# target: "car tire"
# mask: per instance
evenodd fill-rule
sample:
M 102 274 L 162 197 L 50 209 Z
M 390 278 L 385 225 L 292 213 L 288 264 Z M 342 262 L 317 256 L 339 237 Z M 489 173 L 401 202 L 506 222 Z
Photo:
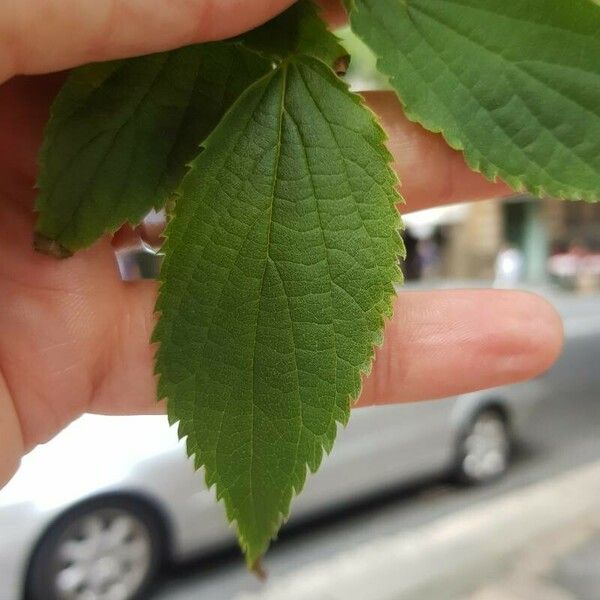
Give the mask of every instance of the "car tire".
M 165 556 L 166 533 L 163 522 L 157 511 L 144 501 L 126 497 L 103 497 L 81 504 L 66 513 L 53 523 L 38 543 L 31 559 L 25 583 L 25 599 L 30 600 L 77 600 L 81 599 L 100 600 L 110 599 L 127 600 L 139 600 L 146 597 L 159 571 Z
M 458 482 L 469 485 L 483 485 L 496 480 L 503 476 L 509 468 L 511 453 L 511 438 L 509 426 L 505 415 L 499 410 L 495 408 L 485 408 L 474 416 L 466 429 L 459 437 L 457 447 L 455 470 L 455 478 Z

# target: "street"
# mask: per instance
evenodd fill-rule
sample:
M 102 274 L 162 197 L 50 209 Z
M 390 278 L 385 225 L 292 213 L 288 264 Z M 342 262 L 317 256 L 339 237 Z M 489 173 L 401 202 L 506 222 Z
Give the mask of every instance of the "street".
M 285 532 L 280 541 L 274 544 L 263 564 L 270 577 L 281 577 L 298 569 L 382 536 L 411 530 L 470 506 L 477 505 L 593 461 L 600 459 L 600 400 L 594 393 L 572 393 L 580 369 L 596 369 L 597 354 L 591 351 L 593 346 L 582 341 L 593 329 L 585 319 L 592 311 L 595 303 L 584 301 L 566 316 L 566 331 L 577 329 L 576 347 L 564 349 L 574 353 L 571 376 L 560 376 L 565 383 L 552 398 L 546 399 L 530 424 L 528 437 L 517 450 L 512 468 L 504 479 L 489 487 L 477 489 L 460 488 L 440 481 L 422 481 L 408 488 L 391 488 L 368 498 L 359 499 L 353 506 L 333 507 L 330 514 L 322 515 L 314 521 Z M 232 549 L 221 554 L 169 569 L 157 589 L 155 600 L 232 600 L 242 593 L 260 590 L 262 584 L 247 572 L 236 550 Z

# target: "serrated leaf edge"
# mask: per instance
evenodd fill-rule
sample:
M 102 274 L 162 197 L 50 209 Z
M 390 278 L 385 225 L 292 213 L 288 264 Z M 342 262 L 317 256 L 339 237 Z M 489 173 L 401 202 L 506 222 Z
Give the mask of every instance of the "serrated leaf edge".
M 91 246 L 104 236 L 111 236 L 127 225 L 134 227 L 138 225 L 148 213 L 147 209 L 142 209 L 115 226 L 107 227 L 102 235 L 89 244 L 68 247 L 64 246 L 56 239 L 40 232 L 37 218 L 35 228 L 36 237 L 54 244 L 35 244 L 35 250 L 60 258 L 67 258 L 79 251 Z M 42 144 L 38 153 L 37 160 L 39 175 L 33 188 L 42 192 L 46 187 L 47 174 L 43 168 L 43 165 L 51 151 L 52 139 L 57 126 L 61 119 L 57 118 L 58 102 L 63 89 L 61 89 L 56 99 L 52 102 L 47 123 L 44 129 Z M 109 78 L 121 68 L 126 67 L 129 61 L 153 55 L 149 54 L 129 59 L 120 59 L 103 63 L 92 63 L 79 68 L 80 72 L 90 66 L 104 65 L 108 67 L 115 67 L 110 71 Z M 263 59 L 267 58 L 235 40 L 226 40 L 217 42 L 210 42 L 194 45 L 219 45 L 240 48 L 249 54 L 258 56 Z M 159 185 L 152 194 L 156 197 L 151 207 L 155 210 L 161 210 L 170 202 L 175 194 L 166 194 L 161 198 L 158 193 Z M 35 200 L 34 212 L 38 215 L 45 209 L 44 195 L 40 193 Z M 199 77 L 199 70 L 190 89 L 190 99 L 194 96 Z M 93 95 L 105 82 L 107 78 L 103 78 L 96 86 L 89 90 L 88 96 Z M 166 63 L 175 50 L 164 52 Z M 202 145 L 202 139 L 198 144 L 198 150 L 201 151 Z M 64 85 L 69 85 L 70 75 Z M 189 168 L 190 162 L 184 166 Z M 180 181 L 185 178 L 185 172 Z
M 393 188 L 393 197 L 392 206 L 397 215 L 397 242 L 396 253 L 399 258 L 406 258 L 406 250 L 399 232 L 404 228 L 400 214 L 395 206 L 405 202 L 398 190 L 400 184 L 399 177 L 392 167 L 393 157 L 386 145 L 388 138 L 377 117 L 360 95 L 350 91 L 349 86 L 336 75 L 331 66 L 312 56 L 298 56 L 286 60 L 251 85 L 228 110 L 224 117 L 238 105 L 251 90 L 265 80 L 272 77 L 279 69 L 287 68 L 287 63 L 298 59 L 307 58 L 318 62 L 331 72 L 337 83 L 356 104 L 369 113 L 385 154 L 388 172 L 392 180 L 396 182 Z M 403 283 L 403 275 L 397 263 L 380 312 L 378 328 L 373 334 L 372 349 L 368 358 L 358 369 L 359 383 L 349 395 L 348 399 L 349 407 L 355 404 L 361 392 L 363 379 L 371 374 L 377 348 L 383 345 L 385 323 L 393 317 L 394 309 L 394 299 L 397 295 L 395 284 L 399 285 Z M 192 459 L 196 470 L 204 467 L 204 461 L 200 453 L 190 447 L 188 440 L 189 435 L 180 419 L 171 415 L 170 406 L 171 400 L 162 388 L 162 374 L 156 361 L 154 372 L 158 379 L 157 390 L 157 400 L 166 402 L 168 418 L 171 427 L 176 425 L 179 439 L 184 440 L 188 457 Z M 289 502 L 284 511 L 280 511 L 269 527 L 268 536 L 271 541 L 276 539 L 277 533 L 289 515 L 292 499 L 302 492 L 307 474 L 317 472 L 306 465 L 305 473 L 301 486 L 292 486 L 292 494 Z M 247 559 L 247 564 L 250 569 L 254 569 L 261 556 L 254 559 L 248 557 L 250 548 L 240 531 L 237 521 L 227 504 L 223 502 L 230 526 L 236 529 L 240 545 Z M 204 469 L 204 478 L 208 489 L 215 488 L 217 500 L 224 500 L 216 477 L 211 477 Z M 164 281 L 161 275 L 157 305 L 155 311 L 159 320 L 151 339 L 158 351 L 158 331 L 161 312 L 158 305 Z M 178 217 L 174 214 L 163 235 L 164 239 L 163 252 L 168 248 L 169 231 Z M 213 133 L 199 146 L 199 154 L 211 144 Z M 195 159 L 187 164 L 188 170 L 183 179 L 184 181 L 195 168 Z M 322 451 L 329 455 L 332 448 L 321 446 Z M 336 418 L 336 423 L 344 427 L 348 424 Z M 181 197 L 181 185 L 174 195 Z M 319 461 L 319 468 L 323 458 L 323 453 Z
M 375 53 L 377 68 L 383 75 L 387 77 L 402 105 L 406 117 L 412 122 L 417 123 L 432 133 L 440 134 L 451 148 L 462 153 L 468 166 L 474 171 L 483 175 L 489 180 L 493 182 L 500 180 L 508 185 L 517 193 L 528 192 L 541 198 L 548 197 L 564 200 L 595 202 L 600 201 L 600 197 L 593 192 L 589 192 L 567 186 L 559 186 L 552 190 L 548 190 L 545 186 L 535 184 L 525 176 L 520 177 L 509 173 L 493 165 L 490 160 L 488 166 L 484 162 L 486 157 L 478 157 L 456 136 L 436 125 L 431 121 L 421 117 L 418 110 L 406 103 L 394 83 L 398 78 L 386 68 L 387 59 Z M 354 16 L 361 12 L 354 0 L 344 0 L 347 9 L 350 13 L 350 22 L 353 32 L 374 52 L 370 45 L 357 30 L 354 24 Z
M 64 89 L 60 89 L 59 95 L 51 104 L 47 123 L 44 129 L 42 144 L 38 153 L 37 162 L 39 175 L 34 186 L 35 190 L 43 191 L 46 187 L 47 174 L 43 167 L 47 156 L 51 153 L 52 139 L 59 120 L 56 113 L 59 108 L 57 101 Z M 55 237 L 51 238 L 40 232 L 36 218 L 35 232 L 37 236 L 41 236 L 51 242 L 60 249 L 58 254 L 54 252 L 47 252 L 42 246 L 36 245 L 35 250 L 61 258 L 69 257 L 79 251 L 92 245 L 88 244 L 83 246 L 71 247 L 63 246 Z M 148 211 L 142 211 L 137 217 L 127 219 L 117 226 L 106 228 L 103 235 L 113 235 L 125 225 L 137 226 Z M 33 208 L 36 215 L 40 214 L 45 208 L 42 194 L 38 194 Z M 110 75 L 127 64 L 128 59 L 119 59 L 103 63 L 108 66 L 112 64 L 115 68 Z M 161 210 L 169 198 L 165 198 L 164 202 L 158 201 L 152 206 L 156 210 Z M 104 79 L 90 91 L 88 95 L 92 95 L 107 79 Z M 90 63 L 90 65 L 83 65 L 82 69 L 102 63 Z M 64 85 L 68 85 L 71 74 Z M 92 244 L 98 241 L 99 237 Z

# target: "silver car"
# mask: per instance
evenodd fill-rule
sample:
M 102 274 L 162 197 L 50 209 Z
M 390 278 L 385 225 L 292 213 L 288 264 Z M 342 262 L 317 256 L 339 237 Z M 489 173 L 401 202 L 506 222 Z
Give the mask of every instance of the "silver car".
M 85 416 L 52 441 L 25 458 L 18 474 L 0 494 L 0 572 L 3 600 L 82 600 L 127 600 L 141 596 L 164 560 L 177 561 L 233 541 L 233 532 L 226 526 L 223 511 L 192 466 L 164 417 L 111 417 Z M 523 431 L 526 418 L 541 395 L 539 381 L 527 384 L 420 404 L 356 410 L 350 426 L 340 433 L 339 443 L 318 474 L 310 479 L 306 489 L 294 504 L 293 518 L 297 520 L 336 502 L 345 501 L 378 488 L 445 469 L 452 469 L 461 480 L 482 483 L 502 475 L 508 464 L 511 438 Z
M 85 416 L 49 443 L 28 455 L 16 477 L 0 493 L 0 599 L 7 600 L 126 600 L 143 597 L 163 562 L 178 561 L 233 542 L 233 532 L 226 526 L 223 511 L 192 466 L 164 417 L 107 417 Z M 376 489 L 432 474 L 449 471 L 464 482 L 485 483 L 502 475 L 508 467 L 512 441 L 526 434 L 526 421 L 539 401 L 551 394 L 589 394 L 600 386 L 600 369 L 586 367 L 600 346 L 600 321 L 595 314 L 598 301 L 557 298 L 555 302 L 565 317 L 567 340 L 562 358 L 548 374 L 530 382 L 431 402 L 357 410 L 348 428 L 340 433 L 338 443 L 318 474 L 310 478 L 306 488 L 293 507 L 294 521 Z

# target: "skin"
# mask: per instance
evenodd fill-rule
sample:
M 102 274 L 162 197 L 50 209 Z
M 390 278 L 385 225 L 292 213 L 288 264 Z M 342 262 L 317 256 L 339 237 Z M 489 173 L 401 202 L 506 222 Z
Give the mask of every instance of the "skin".
M 23 454 L 51 437 L 84 412 L 131 414 L 163 411 L 156 399 L 152 366 L 154 349 L 149 345 L 156 291 L 155 282 L 121 283 L 110 239 L 105 239 L 68 260 L 59 261 L 35 253 L 31 248 L 34 213 L 36 158 L 50 104 L 65 75 L 58 72 L 80 64 L 174 48 L 183 44 L 230 37 L 261 23 L 288 7 L 294 0 L 96 0 L 83 3 L 79 0 L 3 0 L 0 4 L 0 86 L 0 384 L 0 487 L 15 471 Z M 402 293 L 398 296 L 394 319 L 388 324 L 385 344 L 379 351 L 372 374 L 366 379 L 359 405 L 423 400 L 503 384 L 532 377 L 548 368 L 560 353 L 563 326 L 550 304 L 531 293 L 469 290 Z M 407 204 L 405 211 L 462 200 L 497 196 L 508 192 L 502 183 L 490 183 L 466 167 L 461 155 L 448 148 L 442 139 L 405 120 L 397 99 L 388 93 L 366 94 L 369 105 L 379 114 L 388 133 Z M 324 5 L 328 19 L 337 23 L 344 18 L 338 3 L 328 0 Z

